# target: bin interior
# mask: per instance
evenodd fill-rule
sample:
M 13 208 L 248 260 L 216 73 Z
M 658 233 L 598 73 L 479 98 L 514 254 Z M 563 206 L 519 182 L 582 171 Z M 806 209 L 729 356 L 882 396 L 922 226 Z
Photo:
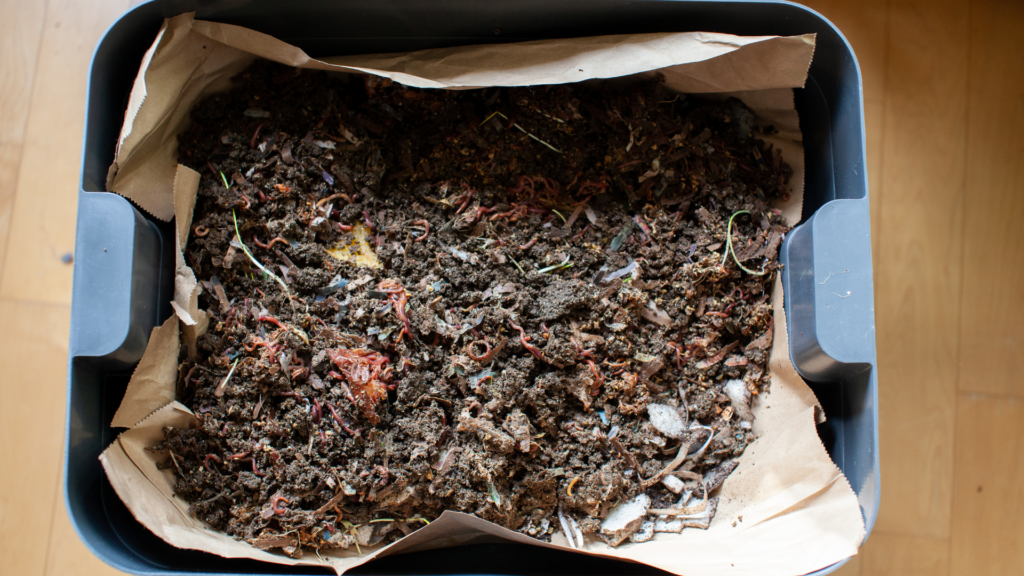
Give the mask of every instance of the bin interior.
M 132 9 L 113 25 L 95 51 L 89 86 L 80 199 L 70 352 L 65 492 L 72 521 L 87 546 L 102 559 L 120 570 L 141 574 L 332 573 L 311 567 L 291 568 L 173 548 L 139 525 L 109 485 L 97 457 L 119 432 L 108 427 L 152 328 L 169 317 L 174 265 L 172 226 L 138 214 L 124 198 L 103 192 L 131 87 L 143 56 L 164 18 L 194 10 L 197 18 L 245 26 L 277 37 L 303 49 L 312 56 L 405 51 L 444 46 L 625 33 L 707 31 L 746 35 L 818 34 L 816 49 L 806 88 L 796 90 L 806 155 L 805 221 L 829 201 L 846 199 L 866 210 L 868 199 L 860 73 L 850 46 L 833 26 L 811 10 L 786 2 L 546 0 L 492 0 L 486 3 L 461 0 L 392 0 L 369 3 L 356 0 L 308 0 L 298 4 L 267 0 L 154 0 Z M 827 359 L 830 369 L 823 372 L 795 363 L 813 388 L 828 417 L 818 432 L 837 465 L 843 470 L 859 497 L 869 533 L 878 507 L 877 383 L 872 311 L 862 319 L 871 327 L 870 345 L 853 358 Z M 367 574 L 583 574 L 653 574 L 661 571 L 643 566 L 512 544 L 481 544 L 453 550 L 431 551 L 383 559 L 355 570 Z M 120 261 L 98 260 L 96 246 L 121 246 Z M 807 242 L 787 238 L 783 256 L 808 252 Z M 865 290 L 871 292 L 870 244 L 857 258 L 867 265 Z M 818 322 L 816 337 L 824 340 L 842 327 Z M 799 304 L 787 301 L 787 315 Z M 831 573 L 840 563 L 815 573 Z M 816 248 L 824 241 L 814 231 Z

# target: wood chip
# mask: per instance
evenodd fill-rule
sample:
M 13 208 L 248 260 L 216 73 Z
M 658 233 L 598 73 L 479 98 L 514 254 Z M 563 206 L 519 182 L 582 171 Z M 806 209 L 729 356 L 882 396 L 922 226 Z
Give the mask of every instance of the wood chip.
M 336 505 L 340 503 L 346 496 L 345 491 L 339 491 L 335 496 L 331 498 L 328 502 L 318 509 L 317 508 L 316 514 L 320 515 L 332 509 Z
M 733 349 L 738 346 L 739 342 L 738 341 L 734 341 L 721 349 L 716 355 L 701 361 L 696 364 L 696 368 L 701 370 L 709 368 L 717 364 Z
M 770 346 L 773 338 L 773 326 L 769 326 L 765 333 L 749 343 L 744 349 L 746 351 L 750 351 L 763 350 Z

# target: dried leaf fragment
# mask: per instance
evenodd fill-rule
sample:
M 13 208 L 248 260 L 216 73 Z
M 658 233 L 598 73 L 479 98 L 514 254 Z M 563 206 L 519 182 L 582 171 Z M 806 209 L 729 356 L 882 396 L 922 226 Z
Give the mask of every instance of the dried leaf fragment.
M 653 300 L 651 300 L 646 308 L 640 309 L 640 315 L 651 322 L 659 325 L 668 327 L 672 325 L 673 319 L 664 311 L 659 309 Z
M 773 327 L 769 326 L 765 333 L 749 343 L 743 350 L 747 351 L 763 350 L 771 345 L 773 337 Z

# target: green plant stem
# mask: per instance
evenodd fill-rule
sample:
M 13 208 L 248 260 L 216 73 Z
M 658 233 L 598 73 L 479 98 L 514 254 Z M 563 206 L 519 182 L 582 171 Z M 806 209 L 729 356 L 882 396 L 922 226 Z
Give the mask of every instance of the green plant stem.
M 538 274 L 545 274 L 553 271 L 558 269 L 571 267 L 574 264 L 570 262 L 568 256 L 563 262 L 543 268 L 537 271 Z
M 233 221 L 236 232 L 236 237 L 245 254 L 255 265 L 267 275 L 272 278 L 280 285 L 286 296 L 294 312 L 296 310 L 294 302 L 285 282 L 259 262 L 250 251 L 242 240 L 240 234 L 235 211 L 232 210 Z M 292 327 L 292 331 L 298 335 L 305 341 L 308 346 L 309 343 L 308 336 L 300 329 Z
M 750 212 L 746 210 L 741 210 L 733 213 L 728 222 L 726 248 L 723 254 L 722 266 L 723 264 L 723 267 L 729 254 L 731 253 L 734 261 L 739 268 L 749 274 L 756 276 L 762 276 L 767 274 L 762 265 L 762 270 L 759 272 L 748 269 L 739 261 L 735 253 L 731 238 L 731 230 L 733 222 L 736 216 L 743 214 L 750 214 Z

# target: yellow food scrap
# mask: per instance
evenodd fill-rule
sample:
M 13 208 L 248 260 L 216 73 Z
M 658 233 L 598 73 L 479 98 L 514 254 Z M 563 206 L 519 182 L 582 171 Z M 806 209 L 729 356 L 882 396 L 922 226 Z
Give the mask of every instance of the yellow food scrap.
M 368 239 L 370 234 L 368 228 L 362 224 L 355 224 L 351 229 L 351 241 L 344 241 L 326 250 L 330 255 L 340 261 L 347 262 L 359 267 L 370 268 L 380 268 L 381 265 Z

